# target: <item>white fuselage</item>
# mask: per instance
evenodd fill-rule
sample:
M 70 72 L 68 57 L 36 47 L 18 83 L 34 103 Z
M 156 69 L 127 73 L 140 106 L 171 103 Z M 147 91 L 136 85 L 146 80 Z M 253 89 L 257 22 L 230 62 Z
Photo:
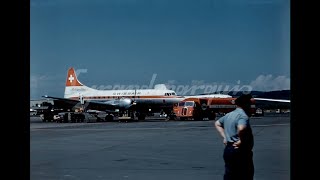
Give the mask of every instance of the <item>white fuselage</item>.
M 117 99 L 130 99 L 137 103 L 156 104 L 173 104 L 185 99 L 176 95 L 174 91 L 165 89 L 148 89 L 126 90 L 99 90 L 87 87 L 88 86 L 66 86 L 65 91 L 64 98 L 67 98 L 77 100 L 81 97 L 85 100 L 96 101 L 109 101 Z

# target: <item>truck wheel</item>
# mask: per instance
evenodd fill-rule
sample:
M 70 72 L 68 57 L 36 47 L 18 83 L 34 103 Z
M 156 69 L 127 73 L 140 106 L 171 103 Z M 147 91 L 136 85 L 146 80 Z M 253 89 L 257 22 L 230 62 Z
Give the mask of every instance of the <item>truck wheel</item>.
M 202 121 L 203 119 L 203 117 L 199 116 L 193 118 L 195 119 L 193 120 L 198 121 Z
M 143 114 L 139 114 L 138 119 L 139 120 L 145 120 L 145 115 Z
M 216 116 L 217 115 L 213 112 L 209 114 L 208 119 L 211 120 L 215 120 Z

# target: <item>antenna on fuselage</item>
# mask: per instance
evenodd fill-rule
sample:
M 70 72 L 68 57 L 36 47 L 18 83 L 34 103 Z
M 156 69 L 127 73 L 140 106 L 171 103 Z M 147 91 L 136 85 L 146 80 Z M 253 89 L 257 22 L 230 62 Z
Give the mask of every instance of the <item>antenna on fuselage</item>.
M 84 100 L 84 98 L 82 94 L 79 94 L 79 98 L 81 106 L 80 111 L 83 110 L 81 111 L 85 111 Z
M 134 96 L 132 104 L 135 105 L 136 103 L 136 87 L 134 90 Z
M 84 99 L 82 94 L 80 94 L 79 97 L 81 105 L 84 105 Z

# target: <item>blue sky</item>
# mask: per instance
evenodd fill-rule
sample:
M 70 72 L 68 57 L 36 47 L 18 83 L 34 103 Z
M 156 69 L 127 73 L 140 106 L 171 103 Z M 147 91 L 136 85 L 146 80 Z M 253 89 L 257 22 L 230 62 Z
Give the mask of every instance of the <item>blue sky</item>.
M 67 71 L 69 67 L 73 67 L 77 70 L 83 70 L 79 75 L 80 81 L 90 87 L 95 86 L 145 84 L 149 84 L 152 76 L 156 75 L 155 84 L 162 83 L 180 85 L 203 84 L 234 84 L 251 86 L 255 90 L 268 91 L 290 89 L 290 0 L 141 0 L 31 0 L 30 19 L 30 92 L 31 99 L 37 99 L 44 95 L 63 96 Z

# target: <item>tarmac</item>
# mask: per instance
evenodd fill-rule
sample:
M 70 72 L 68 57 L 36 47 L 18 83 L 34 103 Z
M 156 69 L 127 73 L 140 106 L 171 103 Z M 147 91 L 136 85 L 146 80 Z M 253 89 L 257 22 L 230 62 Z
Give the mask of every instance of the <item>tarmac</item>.
M 67 123 L 43 122 L 37 117 L 30 117 L 30 180 L 69 180 L 73 179 L 82 180 L 165 180 L 174 180 L 178 179 L 189 180 L 222 180 L 224 172 L 224 162 L 222 157 L 224 145 L 220 136 L 214 127 L 214 121 L 166 121 L 162 119 L 153 119 L 140 122 L 123 123 L 115 122 L 91 123 Z M 290 180 L 290 114 L 270 115 L 260 117 L 253 117 L 251 121 L 255 140 L 254 150 L 255 180 Z

